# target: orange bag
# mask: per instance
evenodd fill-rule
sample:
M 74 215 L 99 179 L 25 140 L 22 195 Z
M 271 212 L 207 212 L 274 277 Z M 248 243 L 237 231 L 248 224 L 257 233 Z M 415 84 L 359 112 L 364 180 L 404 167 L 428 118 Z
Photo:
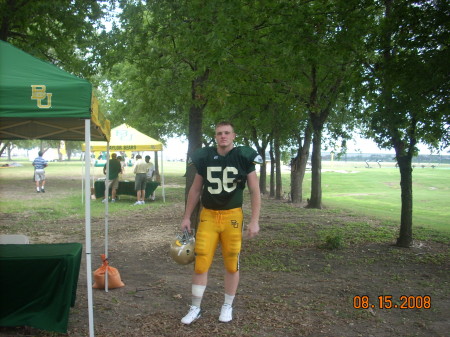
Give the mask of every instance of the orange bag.
M 121 279 L 119 271 L 115 268 L 108 265 L 108 261 L 105 254 L 101 254 L 101 256 L 103 263 L 101 267 L 94 271 L 93 276 L 94 274 L 94 282 L 93 289 L 105 289 L 105 273 L 107 270 L 108 276 L 108 289 L 112 289 L 121 287 L 125 286 Z

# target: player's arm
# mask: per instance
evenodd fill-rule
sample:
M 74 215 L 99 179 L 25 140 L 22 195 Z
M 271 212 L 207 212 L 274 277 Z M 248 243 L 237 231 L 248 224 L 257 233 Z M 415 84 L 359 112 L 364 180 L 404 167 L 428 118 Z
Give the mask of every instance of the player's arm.
M 259 224 L 259 220 L 261 204 L 261 199 L 258 178 L 255 171 L 253 171 L 247 175 L 247 182 L 251 197 L 251 217 L 250 222 L 247 229 L 247 235 L 251 238 L 257 235 L 260 229 Z
M 203 184 L 203 177 L 197 173 L 194 178 L 194 180 L 190 188 L 186 204 L 184 216 L 181 225 L 181 230 L 187 229 L 190 233 L 191 229 L 191 222 L 190 218 L 194 209 L 199 202 Z

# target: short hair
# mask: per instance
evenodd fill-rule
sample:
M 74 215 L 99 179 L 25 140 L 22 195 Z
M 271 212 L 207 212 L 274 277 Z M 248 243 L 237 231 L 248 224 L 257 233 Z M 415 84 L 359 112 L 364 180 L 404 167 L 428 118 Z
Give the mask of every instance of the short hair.
M 142 156 L 138 154 L 137 156 L 136 154 L 136 159 L 141 159 L 142 157 Z
M 117 154 L 116 153 L 112 153 L 111 156 L 111 158 L 115 159 L 117 156 Z
M 41 156 L 39 157 L 43 156 L 43 152 L 41 151 L 39 151 L 38 154 L 38 156 Z
M 233 130 L 234 133 L 234 126 L 231 122 L 227 121 L 222 121 L 218 123 L 217 123 L 215 127 L 216 129 L 221 126 L 231 126 L 231 127 Z
M 145 160 L 149 160 L 152 158 L 148 155 L 146 155 Z

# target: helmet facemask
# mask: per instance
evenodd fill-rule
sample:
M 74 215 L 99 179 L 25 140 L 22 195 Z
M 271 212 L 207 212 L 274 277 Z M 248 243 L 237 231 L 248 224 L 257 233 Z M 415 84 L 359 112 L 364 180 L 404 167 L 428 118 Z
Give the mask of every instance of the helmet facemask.
M 186 265 L 194 261 L 195 257 L 195 251 L 194 253 L 195 243 L 195 237 L 186 230 L 184 230 L 182 234 L 178 234 L 175 239 L 171 242 L 170 249 L 170 255 L 174 261 L 179 264 Z

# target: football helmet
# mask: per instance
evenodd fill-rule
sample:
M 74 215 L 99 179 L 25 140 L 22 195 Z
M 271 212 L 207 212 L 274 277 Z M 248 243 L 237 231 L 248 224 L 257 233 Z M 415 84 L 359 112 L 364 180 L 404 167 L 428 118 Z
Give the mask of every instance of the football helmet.
M 170 249 L 170 255 L 173 260 L 179 264 L 186 265 L 194 261 L 195 257 L 194 251 L 195 243 L 195 237 L 186 230 L 181 234 L 177 235 L 175 239 L 171 242 Z

